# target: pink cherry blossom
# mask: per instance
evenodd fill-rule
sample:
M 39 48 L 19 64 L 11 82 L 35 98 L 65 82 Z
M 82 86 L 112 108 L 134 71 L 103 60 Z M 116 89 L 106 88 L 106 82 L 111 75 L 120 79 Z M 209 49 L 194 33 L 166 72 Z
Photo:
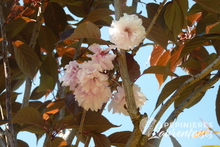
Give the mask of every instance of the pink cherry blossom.
M 77 74 L 79 70 L 79 64 L 75 61 L 70 61 L 68 65 L 65 66 L 65 70 L 66 69 L 64 73 L 64 76 L 60 78 L 60 81 L 63 81 L 62 86 L 70 86 L 70 90 L 74 90 L 77 85 L 77 84 L 79 81 L 77 77 Z
M 102 107 L 103 103 L 106 103 L 109 99 L 111 96 L 111 92 L 109 87 L 108 86 L 108 76 L 104 74 L 100 73 L 101 66 L 99 64 L 95 63 L 92 61 L 87 61 L 89 62 L 85 62 L 80 65 L 80 69 L 77 75 L 77 77 L 79 80 L 78 86 L 75 88 L 75 92 L 74 92 L 76 100 L 78 101 L 79 105 L 83 107 L 86 110 L 90 109 L 89 108 L 93 111 L 96 111 Z
M 119 19 L 119 21 L 113 21 L 109 30 L 110 37 L 110 41 L 116 45 L 119 49 L 123 49 L 127 50 L 132 49 L 136 46 L 140 44 L 140 43 L 145 37 L 145 29 L 142 25 L 142 21 L 136 14 L 128 15 L 125 13 L 124 12 L 124 16 Z
M 113 113 L 123 113 L 125 115 L 129 115 L 126 109 L 124 108 L 127 107 L 127 103 L 126 102 L 124 89 L 125 88 L 117 86 L 119 87 L 117 87 L 117 91 L 118 92 L 114 93 L 112 100 L 109 105 L 108 107 L 108 111 L 112 111 L 110 110 L 113 109 Z M 133 87 L 134 96 L 137 108 L 141 108 L 141 106 L 145 104 L 145 102 L 147 99 L 145 95 L 140 91 L 140 87 L 138 85 L 134 84 Z
M 98 44 L 92 44 L 89 48 L 89 50 L 93 52 L 95 54 L 91 55 L 86 55 L 89 57 L 91 57 L 93 62 L 96 62 L 100 64 L 103 71 L 104 70 L 110 70 L 114 68 L 113 63 L 112 65 L 112 60 L 117 56 L 108 52 L 110 51 L 110 50 L 114 48 L 115 48 L 115 46 L 111 46 L 106 49 L 102 49 Z

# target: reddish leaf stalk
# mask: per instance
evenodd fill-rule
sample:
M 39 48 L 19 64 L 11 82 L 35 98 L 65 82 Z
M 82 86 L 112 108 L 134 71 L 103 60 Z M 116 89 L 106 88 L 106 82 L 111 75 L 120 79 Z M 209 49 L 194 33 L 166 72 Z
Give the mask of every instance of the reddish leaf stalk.
M 29 45 L 33 50 L 35 47 L 37 38 L 40 31 L 41 26 L 42 22 L 45 4 L 46 3 L 42 1 L 44 0 L 41 1 L 41 6 L 40 6 L 38 11 L 38 15 L 34 29 L 32 35 Z M 26 77 L 26 81 L 24 95 L 21 108 L 26 107 L 29 105 L 30 94 L 32 85 L 32 79 L 31 79 L 28 77 Z
M 6 110 L 7 120 L 12 120 L 12 114 L 11 97 L 11 76 L 9 64 L 8 57 L 8 51 L 7 44 L 8 44 L 6 32 L 4 16 L 2 10 L 2 4 L 0 4 L 0 22 L 1 34 L 1 38 L 3 38 L 2 43 L 2 48 L 3 62 L 5 77 L 6 96 Z M 9 141 L 9 145 L 12 147 L 16 147 L 17 145 L 16 139 L 15 137 L 15 133 L 13 125 L 13 123 L 9 122 L 6 129 L 7 140 Z

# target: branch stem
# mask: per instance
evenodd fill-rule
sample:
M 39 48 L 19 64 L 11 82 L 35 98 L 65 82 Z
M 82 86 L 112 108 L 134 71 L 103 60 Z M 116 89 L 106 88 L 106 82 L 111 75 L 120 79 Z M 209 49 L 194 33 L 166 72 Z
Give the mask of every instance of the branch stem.
M 206 76 L 211 72 L 216 69 L 216 67 L 220 65 L 220 56 L 218 56 L 218 58 L 212 63 L 207 67 L 199 74 L 196 75 L 192 77 L 186 81 L 181 85 L 180 86 L 175 93 L 171 96 L 169 100 L 167 100 L 165 104 L 161 106 L 160 110 L 158 112 L 154 118 L 155 121 L 152 121 L 149 127 L 146 132 L 146 137 L 149 137 L 151 133 L 155 127 L 157 123 L 160 119 L 164 113 L 168 108 L 180 95 L 186 88 L 200 80 Z
M 37 38 L 41 27 L 43 17 L 45 1 L 44 3 L 43 0 L 41 0 L 41 6 L 39 7 L 38 14 L 34 29 L 33 30 L 32 36 L 30 41 L 29 46 L 34 50 L 36 43 Z M 32 79 L 28 77 L 26 77 L 26 81 L 24 94 L 22 102 L 22 104 L 21 108 L 26 107 L 29 105 L 30 96 L 32 84 Z
M 5 78 L 6 97 L 6 112 L 7 120 L 11 121 L 12 119 L 12 114 L 11 97 L 11 76 L 9 63 L 8 56 L 8 42 L 6 32 L 5 22 L 3 12 L 3 6 L 1 2 L 0 5 L 0 24 L 1 34 L 1 38 L 3 38 L 2 43 L 2 49 L 3 63 Z M 9 146 L 13 147 L 17 147 L 16 137 L 13 125 L 14 124 L 10 122 L 7 124 L 6 133 L 7 139 L 9 143 Z

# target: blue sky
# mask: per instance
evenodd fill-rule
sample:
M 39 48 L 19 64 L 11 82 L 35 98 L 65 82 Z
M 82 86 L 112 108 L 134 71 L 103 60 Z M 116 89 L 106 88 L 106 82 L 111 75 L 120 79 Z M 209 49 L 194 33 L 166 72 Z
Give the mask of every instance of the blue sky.
M 214 88 L 208 90 L 203 99 L 197 104 L 191 108 L 184 110 L 184 112 L 180 114 L 174 124 L 174 127 L 169 128 L 168 132 L 170 132 L 179 142 L 183 147 L 200 147 L 204 145 L 216 145 L 220 144 L 218 139 L 215 135 L 210 136 L 195 138 L 189 138 L 193 135 L 183 135 L 188 131 L 192 130 L 192 132 L 203 130 L 208 130 L 203 126 L 201 126 L 201 122 L 200 118 L 209 123 L 214 130 L 220 131 L 219 125 L 216 120 L 215 111 L 215 101 L 218 88 L 220 82 L 216 83 Z M 158 89 L 159 86 L 155 77 L 153 74 L 150 74 L 142 76 L 135 82 L 141 87 L 141 91 L 147 96 L 148 100 L 141 110 L 141 113 L 147 113 L 149 117 L 153 111 L 158 97 L 162 89 L 162 87 Z M 110 129 L 103 134 L 109 135 L 115 132 L 121 131 L 125 131 L 129 130 L 132 131 L 133 127 L 129 117 L 123 115 L 117 114 L 113 114 L 105 109 L 103 115 L 107 117 L 111 123 L 121 126 L 119 127 Z M 141 68 L 141 72 L 150 66 L 147 64 L 153 47 L 151 46 L 148 46 L 141 48 L 135 57 Z M 45 137 L 39 140 L 38 145 L 36 145 L 36 140 L 35 135 L 27 132 L 22 132 L 18 134 L 18 138 L 28 143 L 30 147 L 42 147 L 43 142 Z M 161 147 L 173 146 L 169 137 L 164 137 L 161 143 Z M 160 121 L 160 123 L 163 123 L 175 107 L 171 106 L 164 115 Z M 105 27 L 102 31 L 102 38 L 107 39 L 109 37 L 107 32 L 109 28 Z M 142 11 L 144 16 L 146 14 L 145 5 L 139 4 L 137 9 Z M 183 70 L 178 67 L 176 73 L 180 75 L 186 74 Z M 176 137 L 176 136 L 179 131 L 183 136 Z M 23 87 L 18 90 L 18 92 L 23 92 Z M 189 4 L 190 6 L 194 3 L 191 0 Z M 156 110 L 151 117 L 152 117 L 156 114 L 157 110 Z M 36 78 L 36 86 L 38 83 L 38 78 Z M 20 100 L 24 96 L 19 95 Z M 128 0 L 128 4 L 132 3 Z M 154 0 L 150 0 L 152 1 L 147 2 L 154 2 Z M 162 2 L 158 0 L 157 3 Z M 148 39 L 146 42 L 150 42 Z

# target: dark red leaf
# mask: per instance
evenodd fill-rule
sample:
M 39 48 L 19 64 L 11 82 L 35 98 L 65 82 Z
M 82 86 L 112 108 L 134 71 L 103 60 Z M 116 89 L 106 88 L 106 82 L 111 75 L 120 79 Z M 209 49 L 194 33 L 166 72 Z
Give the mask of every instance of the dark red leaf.
M 122 132 L 118 132 L 114 133 L 109 136 L 108 137 L 110 141 L 111 145 L 119 147 L 124 147 L 126 144 L 128 140 L 129 139 L 132 132 L 128 131 L 124 131 Z
M 140 68 L 139 64 L 135 61 L 132 55 L 128 53 L 126 53 L 126 58 L 128 70 L 128 73 L 131 81 L 134 82 L 140 75 Z

